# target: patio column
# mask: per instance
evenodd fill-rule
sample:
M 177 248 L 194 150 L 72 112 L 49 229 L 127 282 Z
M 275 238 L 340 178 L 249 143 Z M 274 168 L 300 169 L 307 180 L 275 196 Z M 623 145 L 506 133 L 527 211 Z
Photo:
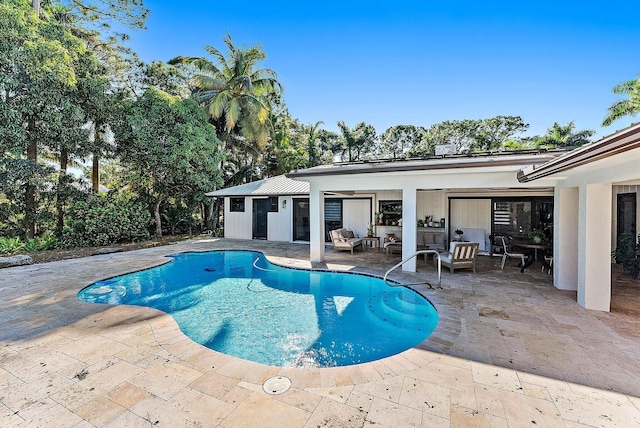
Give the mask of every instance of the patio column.
M 311 183 L 310 188 L 309 212 L 310 230 L 310 262 L 323 262 L 325 259 L 325 253 L 324 226 L 325 222 L 324 215 L 324 192 L 318 189 L 314 183 Z
M 553 264 L 554 274 L 554 286 L 559 289 L 570 290 L 578 290 L 578 226 L 579 218 L 578 205 L 579 193 L 577 187 L 567 188 L 556 187 L 554 191 L 554 231 L 553 248 L 554 260 Z
M 587 309 L 605 311 L 610 311 L 611 291 L 611 254 L 612 188 L 611 183 L 582 184 L 579 189 L 579 219 L 578 242 L 578 303 Z
M 403 190 L 402 217 L 403 221 L 402 226 L 402 258 L 404 259 L 415 253 L 417 246 L 417 188 L 414 186 L 405 186 Z M 416 272 L 416 257 L 407 262 L 402 265 L 403 271 Z

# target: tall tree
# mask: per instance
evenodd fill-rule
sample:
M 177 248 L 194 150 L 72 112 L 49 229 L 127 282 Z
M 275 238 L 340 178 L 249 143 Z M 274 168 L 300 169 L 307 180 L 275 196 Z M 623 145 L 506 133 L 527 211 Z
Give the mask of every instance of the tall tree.
M 634 116 L 640 113 L 640 75 L 636 78 L 616 85 L 612 90 L 615 94 L 627 96 L 628 98 L 616 101 L 607 109 L 608 113 L 602 123 L 603 126 L 609 126 L 615 121 L 623 117 Z
M 177 57 L 168 62 L 172 65 L 193 67 L 196 71 L 192 77 L 193 87 L 192 96 L 204 106 L 220 140 L 225 144 L 223 149 L 227 156 L 225 162 L 219 166 L 224 173 L 224 188 L 261 178 L 259 158 L 267 142 L 275 133 L 270 119 L 273 106 L 279 103 L 282 90 L 275 71 L 267 68 L 259 68 L 260 62 L 267 58 L 264 52 L 258 45 L 243 49 L 236 46 L 228 33 L 223 41 L 227 48 L 226 54 L 212 46 L 205 46 L 205 51 L 213 57 L 213 61 L 203 57 Z M 222 199 L 217 197 L 212 208 L 212 229 L 217 228 L 218 215 L 222 208 Z
M 325 122 L 321 121 L 317 121 L 313 124 L 309 124 L 304 127 L 305 132 L 306 130 L 307 142 L 307 155 L 308 153 L 307 166 L 310 167 L 315 166 L 320 164 L 321 155 L 323 150 L 318 147 L 318 134 L 319 127 Z
M 79 77 L 77 73 L 82 62 L 90 56 L 79 39 L 73 36 L 70 31 L 53 20 L 40 20 L 32 7 L 24 2 L 13 0 L 0 5 L 0 101 L 3 120 L 0 124 L 0 134 L 13 134 L 13 139 L 2 142 L 13 146 L 4 150 L 24 157 L 33 167 L 38 164 L 38 150 L 47 147 L 52 151 L 62 147 L 56 138 L 67 134 L 68 117 L 75 116 L 76 105 L 73 100 Z M 25 225 L 27 237 L 32 237 L 36 232 L 36 212 L 37 208 L 36 191 L 37 183 L 30 179 L 25 185 Z
M 366 156 L 372 154 L 377 139 L 375 129 L 372 125 L 368 125 L 364 122 L 359 123 L 352 129 L 347 126 L 344 121 L 339 121 L 337 124 L 343 138 L 343 143 L 341 157 L 342 161 L 350 161 L 364 160 Z
M 172 96 L 154 87 L 149 87 L 140 98 L 126 102 L 118 120 L 114 122 L 114 131 L 118 145 L 118 152 L 122 163 L 131 175 L 133 186 L 149 197 L 156 226 L 156 236 L 162 236 L 161 207 L 170 196 L 181 195 L 192 200 L 203 200 L 203 193 L 220 185 L 220 171 L 219 166 L 223 159 L 223 155 L 213 127 L 208 123 L 207 116 L 194 100 L 183 100 L 176 96 Z
M 103 28 L 110 27 L 111 23 L 116 22 L 121 25 L 133 29 L 140 28 L 144 28 L 146 18 L 148 17 L 149 11 L 144 5 L 144 0 L 51 0 L 48 2 L 55 6 L 61 6 L 71 14 L 75 15 L 78 19 L 82 19 L 89 23 L 95 23 Z M 39 0 L 33 0 L 33 5 L 39 4 Z
M 282 89 L 275 72 L 267 68 L 257 68 L 260 62 L 266 58 L 264 51 L 256 45 L 244 50 L 235 46 L 230 35 L 228 33 L 223 41 L 227 48 L 227 54 L 223 53 L 213 46 L 205 46 L 206 52 L 214 57 L 215 63 L 203 57 L 176 57 L 168 63 L 173 64 L 185 63 L 195 66 L 200 72 L 196 77 L 197 88 L 193 95 L 204 104 L 215 126 L 220 139 L 228 140 L 225 134 L 237 134 L 255 150 L 254 142 L 261 149 L 270 137 L 269 118 L 272 102 L 277 99 Z
M 529 125 L 525 123 L 520 116 L 498 116 L 488 119 L 484 119 L 478 123 L 478 127 L 474 136 L 475 141 L 472 144 L 470 148 L 480 150 L 495 150 L 503 147 L 506 142 L 513 140 L 516 135 L 526 131 Z
M 410 156 L 420 156 L 431 155 L 435 153 L 435 146 L 452 144 L 455 152 L 459 153 L 470 149 L 473 145 L 475 141 L 475 136 L 480 125 L 480 121 L 476 120 L 464 119 L 466 120 L 458 120 L 444 121 L 433 125 L 426 130 L 420 143 L 413 148 L 410 152 Z
M 382 158 L 392 158 L 392 159 L 408 157 L 413 147 L 420 144 L 426 131 L 423 127 L 408 125 L 398 125 L 388 128 L 380 137 L 380 145 L 378 146 L 377 155 Z
M 532 139 L 536 148 L 574 147 L 583 145 L 591 142 L 590 138 L 596 133 L 592 130 L 582 130 L 576 131 L 573 120 L 566 125 L 561 125 L 556 122 L 555 121 L 552 127 L 548 129 L 546 134 L 542 136 L 534 137 Z

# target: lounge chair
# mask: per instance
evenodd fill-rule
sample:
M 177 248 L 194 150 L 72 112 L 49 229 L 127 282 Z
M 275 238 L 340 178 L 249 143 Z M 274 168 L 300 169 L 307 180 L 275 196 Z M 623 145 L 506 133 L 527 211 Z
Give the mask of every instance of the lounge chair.
M 359 246 L 362 250 L 362 239 L 355 236 L 354 232 L 343 228 L 330 231 L 330 234 L 334 250 L 338 251 L 342 250 L 349 251 L 353 254 L 354 248 Z
M 449 253 L 442 253 L 440 256 L 442 266 L 449 267 L 451 273 L 454 273 L 455 269 L 470 268 L 476 273 L 476 260 L 479 249 L 479 243 L 473 242 L 451 242 Z

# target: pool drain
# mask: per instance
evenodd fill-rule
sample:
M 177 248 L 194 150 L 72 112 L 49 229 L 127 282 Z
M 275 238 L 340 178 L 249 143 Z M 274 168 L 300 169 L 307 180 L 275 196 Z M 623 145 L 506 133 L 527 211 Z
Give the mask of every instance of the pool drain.
M 270 378 L 265 381 L 263 385 L 263 389 L 267 394 L 274 395 L 278 395 L 283 393 L 289 390 L 291 386 L 291 380 L 286 377 L 282 376 L 276 376 Z

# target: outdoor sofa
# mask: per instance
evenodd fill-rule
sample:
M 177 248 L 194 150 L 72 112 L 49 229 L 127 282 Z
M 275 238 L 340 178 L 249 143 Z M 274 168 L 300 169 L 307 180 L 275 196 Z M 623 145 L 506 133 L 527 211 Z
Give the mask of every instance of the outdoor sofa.
M 333 245 L 333 249 L 336 251 L 344 250 L 349 251 L 353 254 L 354 248 L 359 246 L 362 250 L 362 240 L 360 237 L 356 237 L 353 231 L 348 230 L 344 228 L 341 228 L 330 231 L 331 240 Z

